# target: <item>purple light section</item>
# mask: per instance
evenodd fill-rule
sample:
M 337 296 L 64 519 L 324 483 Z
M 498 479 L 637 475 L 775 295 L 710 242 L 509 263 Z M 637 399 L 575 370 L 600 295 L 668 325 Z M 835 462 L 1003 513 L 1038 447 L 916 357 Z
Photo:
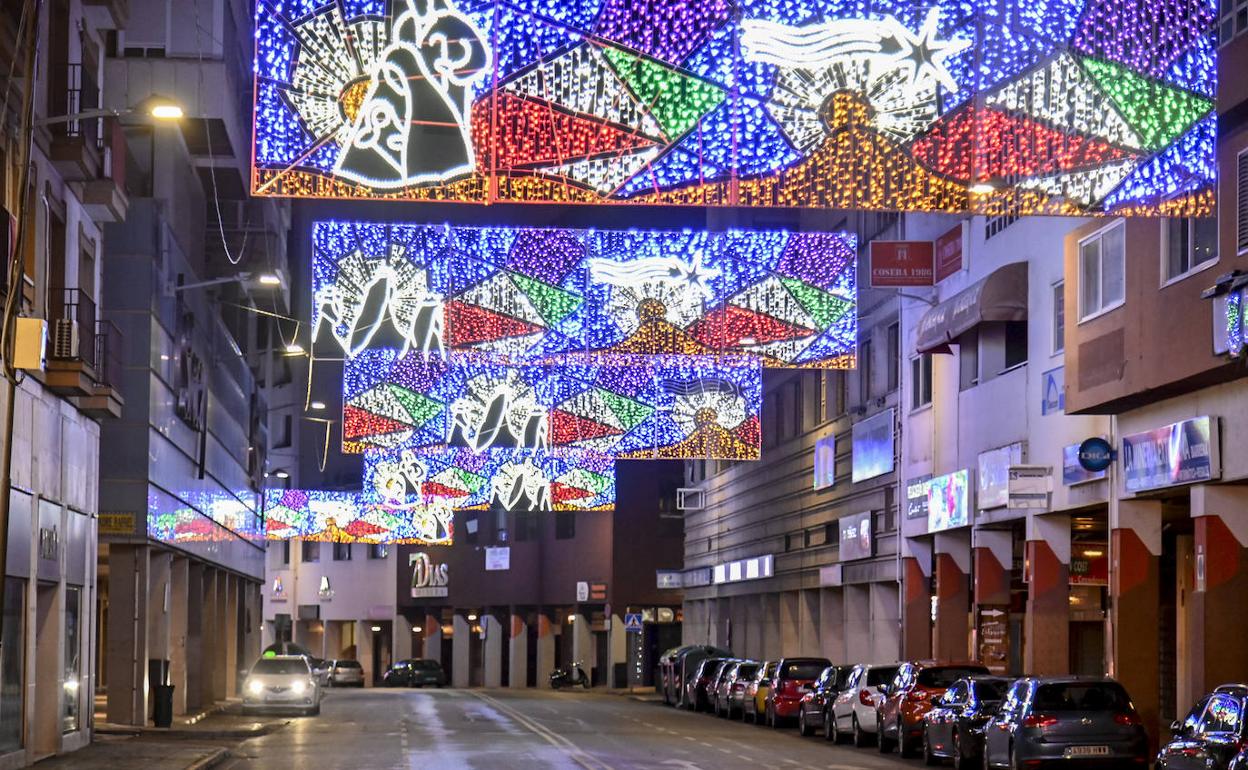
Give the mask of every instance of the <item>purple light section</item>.
M 730 12 L 728 0 L 608 0 L 603 8 L 595 31 L 597 35 L 672 64 L 680 62 L 701 45 L 709 34 L 729 19 Z
M 1170 65 L 1193 45 L 1194 41 L 1206 34 L 1215 20 L 1215 8 L 1205 0 L 1096 0 L 1087 10 L 1075 34 L 1074 48 L 1083 53 L 1114 61 L 1155 78 L 1161 77 Z
M 800 279 L 817 286 L 826 286 L 826 276 L 840 274 L 846 263 L 854 259 L 855 255 L 853 241 L 835 233 L 803 233 L 803 237 L 799 239 L 790 237 L 784 248 L 776 270 L 791 277 Z
M 514 270 L 556 285 L 562 282 L 568 271 L 584 257 L 585 245 L 569 230 L 521 230 L 513 244 L 507 258 L 507 266 Z

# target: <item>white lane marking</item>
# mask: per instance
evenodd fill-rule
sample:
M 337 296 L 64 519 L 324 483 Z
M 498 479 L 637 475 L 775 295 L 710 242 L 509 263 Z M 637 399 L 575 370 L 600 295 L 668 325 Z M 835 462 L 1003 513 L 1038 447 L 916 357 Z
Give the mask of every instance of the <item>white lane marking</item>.
M 553 746 L 563 751 L 568 757 L 586 770 L 614 770 L 611 766 L 576 746 L 572 741 L 539 723 L 500 701 L 479 691 L 471 691 L 472 695 L 491 705 L 540 737 Z

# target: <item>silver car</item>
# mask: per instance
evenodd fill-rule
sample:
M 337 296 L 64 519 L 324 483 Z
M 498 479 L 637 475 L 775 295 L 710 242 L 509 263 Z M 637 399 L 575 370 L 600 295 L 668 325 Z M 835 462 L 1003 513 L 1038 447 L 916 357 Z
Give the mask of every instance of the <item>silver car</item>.
M 329 661 L 328 685 L 332 687 L 346 686 L 357 687 L 364 687 L 364 673 L 361 665 L 357 660 L 341 659 Z
M 308 715 L 319 715 L 322 688 L 305 656 L 282 656 L 261 657 L 253 666 L 244 684 L 243 699 L 243 714 L 249 714 L 264 711 L 300 711 Z

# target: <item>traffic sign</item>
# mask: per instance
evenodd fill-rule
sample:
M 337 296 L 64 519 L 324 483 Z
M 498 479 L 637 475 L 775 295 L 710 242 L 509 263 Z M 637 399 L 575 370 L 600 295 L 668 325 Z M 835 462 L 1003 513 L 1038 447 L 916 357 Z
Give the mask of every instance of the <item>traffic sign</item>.
M 643 629 L 642 613 L 626 613 L 624 619 L 626 632 L 631 632 L 640 633 Z

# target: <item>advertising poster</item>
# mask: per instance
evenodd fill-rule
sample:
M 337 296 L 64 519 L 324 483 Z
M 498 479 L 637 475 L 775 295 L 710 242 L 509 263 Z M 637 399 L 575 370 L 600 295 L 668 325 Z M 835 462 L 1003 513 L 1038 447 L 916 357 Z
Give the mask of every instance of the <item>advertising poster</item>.
M 965 469 L 948 474 L 932 478 L 929 483 L 928 492 L 928 532 L 936 532 L 968 525 L 970 521 L 969 516 L 969 472 Z
M 889 408 L 854 425 L 852 431 L 852 481 L 856 483 L 891 472 L 894 468 L 894 409 Z
M 840 558 L 841 562 L 858 559 L 868 558 L 873 555 L 873 540 L 872 515 L 870 511 L 845 516 L 838 520 Z
M 836 445 L 835 434 L 817 440 L 815 448 L 814 473 L 813 489 L 818 490 L 830 487 L 835 484 L 835 465 Z
M 1123 435 L 1121 451 L 1125 486 L 1128 491 L 1134 492 L 1211 480 L 1221 476 L 1217 455 L 1218 436 L 1216 418 L 1202 416 L 1141 433 Z

